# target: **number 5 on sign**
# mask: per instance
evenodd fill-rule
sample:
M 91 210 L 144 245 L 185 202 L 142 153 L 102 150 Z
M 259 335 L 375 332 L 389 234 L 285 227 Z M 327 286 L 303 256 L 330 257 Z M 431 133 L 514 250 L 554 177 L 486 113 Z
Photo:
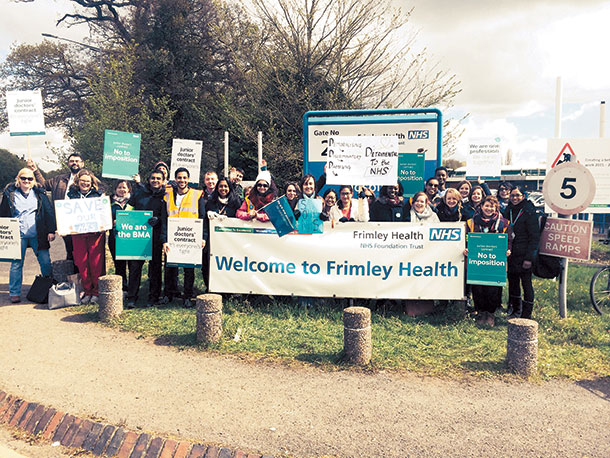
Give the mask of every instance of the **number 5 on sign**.
M 584 211 L 591 203 L 595 196 L 596 188 L 596 184 L 592 174 L 585 166 L 575 162 L 567 162 L 556 166 L 547 173 L 543 186 L 543 192 L 545 201 L 551 208 L 551 209 L 559 214 L 570 215 Z

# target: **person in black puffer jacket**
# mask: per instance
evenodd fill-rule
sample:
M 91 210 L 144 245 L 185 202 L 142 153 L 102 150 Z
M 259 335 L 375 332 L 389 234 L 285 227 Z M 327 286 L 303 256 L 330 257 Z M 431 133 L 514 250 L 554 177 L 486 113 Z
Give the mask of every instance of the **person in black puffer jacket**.
M 534 205 L 525 198 L 525 189 L 520 186 L 515 186 L 510 193 L 508 206 L 504 211 L 503 215 L 511 224 L 513 231 L 513 238 L 511 254 L 508 259 L 509 310 L 512 306 L 512 313 L 509 313 L 509 318 L 524 318 L 531 319 L 534 297 L 534 292 L 532 284 L 532 267 L 539 244 L 539 230 L 538 217 Z M 521 287 L 523 291 L 523 299 L 521 295 Z
M 441 222 L 452 222 L 465 221 L 469 218 L 464 213 L 462 205 L 460 192 L 453 188 L 448 188 L 443 197 L 441 202 L 437 205 L 436 210 L 438 217 Z
M 402 184 L 398 183 L 396 185 L 390 186 L 384 186 L 380 189 L 379 196 L 371 205 L 369 209 L 371 222 L 398 222 L 403 220 L 403 210 L 404 200 L 402 196 L 403 192 Z

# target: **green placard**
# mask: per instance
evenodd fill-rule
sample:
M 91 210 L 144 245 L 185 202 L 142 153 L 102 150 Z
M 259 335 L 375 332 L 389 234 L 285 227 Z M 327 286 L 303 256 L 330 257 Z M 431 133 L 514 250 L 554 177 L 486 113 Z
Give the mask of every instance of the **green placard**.
M 485 233 L 468 233 L 467 284 L 497 286 L 505 286 L 507 275 L 507 259 L 506 255 L 508 239 L 507 234 Z
M 403 185 L 403 196 L 410 197 L 416 193 L 424 190 L 424 180 L 425 160 L 424 153 L 400 153 L 398 161 L 398 181 Z
M 116 259 L 121 260 L 148 260 L 152 259 L 152 232 L 153 228 L 148 224 L 148 220 L 153 216 L 153 211 L 126 211 L 118 210 L 116 213 Z
M 137 174 L 139 169 L 139 163 L 141 136 L 139 133 L 132 133 L 109 130 L 105 130 L 102 176 L 107 178 L 126 179 L 131 180 L 133 176 Z

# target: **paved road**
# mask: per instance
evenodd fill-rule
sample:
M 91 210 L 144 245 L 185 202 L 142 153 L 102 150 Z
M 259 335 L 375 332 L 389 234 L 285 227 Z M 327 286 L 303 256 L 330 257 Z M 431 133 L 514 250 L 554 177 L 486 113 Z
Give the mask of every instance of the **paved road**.
M 610 456 L 610 378 L 578 383 L 558 381 L 539 384 L 468 379 L 453 381 L 388 373 L 366 374 L 349 371 L 325 372 L 310 367 L 290 368 L 248 362 L 194 351 L 179 351 L 77 318 L 66 310 L 49 311 L 30 304 L 9 305 L 7 292 L 8 264 L 0 265 L 0 389 L 80 416 L 100 418 L 110 423 L 200 441 L 271 454 L 287 453 L 298 456 L 456 456 Z M 27 270 L 30 282 L 37 267 L 32 259 Z M 54 244 L 54 259 L 61 255 L 61 245 Z

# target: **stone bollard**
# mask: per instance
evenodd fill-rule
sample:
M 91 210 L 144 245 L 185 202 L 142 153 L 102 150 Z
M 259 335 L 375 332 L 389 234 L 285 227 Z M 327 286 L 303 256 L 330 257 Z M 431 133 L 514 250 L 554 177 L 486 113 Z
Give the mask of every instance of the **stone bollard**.
M 98 284 L 99 294 L 98 298 L 99 308 L 99 316 L 101 321 L 106 322 L 117 317 L 122 313 L 123 309 L 122 277 L 119 275 L 107 275 L 99 277 Z
M 74 274 L 74 264 L 72 260 L 60 260 L 52 262 L 52 273 L 54 280 L 59 283 L 68 281 L 68 275 Z
M 367 307 L 346 307 L 343 312 L 344 334 L 344 353 L 347 362 L 360 365 L 365 365 L 370 363 L 372 352 L 371 323 L 371 311 Z
M 538 333 L 538 322 L 529 319 L 515 318 L 508 320 L 507 355 L 507 363 L 509 370 L 523 376 L 528 376 L 535 375 L 537 371 Z
M 201 343 L 215 343 L 220 340 L 222 333 L 222 296 L 218 294 L 203 294 L 196 297 L 196 327 L 197 341 Z

